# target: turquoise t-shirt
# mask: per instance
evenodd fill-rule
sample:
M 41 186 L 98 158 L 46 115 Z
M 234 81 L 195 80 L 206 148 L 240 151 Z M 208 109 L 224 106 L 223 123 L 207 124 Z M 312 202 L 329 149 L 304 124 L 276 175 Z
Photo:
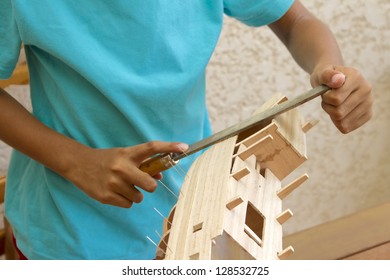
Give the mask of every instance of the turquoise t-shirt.
M 252 26 L 261 26 L 277 20 L 288 10 L 294 0 L 120 0 L 114 1 L 80 0 L 1 0 L 0 5 L 0 78 L 4 79 L 10 76 L 15 66 L 21 45 L 25 48 L 30 73 L 31 95 L 34 115 L 49 127 L 90 147 L 101 148 L 130 146 L 152 140 L 194 142 L 208 136 L 211 132 L 205 101 L 205 68 L 216 45 L 222 26 L 224 13 Z M 145 193 L 144 201 L 127 209 L 102 204 L 89 197 L 66 180 L 25 155 L 15 151 L 12 156 L 7 180 L 6 203 L 6 215 L 13 227 L 19 248 L 28 259 L 154 259 L 156 248 L 146 237 L 147 235 L 156 242 L 164 220 L 155 208 L 166 217 L 177 199 L 165 188 L 160 185 L 155 193 Z M 168 170 L 164 176 L 164 183 L 178 194 L 182 179 L 175 170 Z M 187 171 L 194 157 L 181 161 L 180 166 Z

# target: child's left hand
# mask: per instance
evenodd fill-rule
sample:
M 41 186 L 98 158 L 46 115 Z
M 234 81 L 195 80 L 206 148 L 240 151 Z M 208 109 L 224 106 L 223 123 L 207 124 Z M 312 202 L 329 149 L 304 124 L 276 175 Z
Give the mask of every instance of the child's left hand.
M 372 118 L 372 111 L 373 97 L 371 92 L 372 88 L 369 82 L 364 78 L 360 72 L 353 68 L 340 66 L 327 65 L 323 66 L 317 66 L 311 75 L 311 83 L 313 87 L 324 84 L 333 89 L 322 95 L 322 107 L 329 115 L 335 126 L 343 133 L 348 133 L 358 128 Z

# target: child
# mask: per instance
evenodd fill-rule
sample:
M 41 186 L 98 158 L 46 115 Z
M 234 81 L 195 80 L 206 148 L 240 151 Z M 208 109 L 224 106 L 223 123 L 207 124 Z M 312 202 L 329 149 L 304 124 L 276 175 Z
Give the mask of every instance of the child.
M 286 46 L 300 66 L 311 74 L 311 85 L 325 84 L 334 89 L 323 95 L 323 108 L 340 131 L 347 133 L 361 126 L 371 118 L 372 99 L 370 86 L 357 70 L 344 66 L 338 46 L 332 34 L 325 25 L 311 15 L 299 1 L 287 0 L 203 0 L 107 1 L 45 0 L 35 1 L 1 0 L 0 8 L 0 78 L 9 78 L 17 60 L 21 44 L 25 47 L 30 73 L 33 114 L 31 115 L 4 91 L 0 92 L 0 139 L 15 148 L 8 173 L 6 200 L 6 215 L 13 227 L 17 245 L 27 259 L 154 259 L 156 248 L 145 238 L 162 227 L 162 219 L 152 208 L 167 214 L 175 202 L 175 197 L 157 182 L 161 174 L 152 177 L 138 168 L 142 161 L 158 153 L 186 151 L 186 143 L 193 143 L 211 134 L 205 99 L 205 69 L 220 34 L 224 13 L 252 26 L 268 25 Z M 178 193 L 181 179 L 169 169 L 164 175 L 165 184 Z M 188 168 L 192 161 L 187 159 L 180 162 L 183 168 Z

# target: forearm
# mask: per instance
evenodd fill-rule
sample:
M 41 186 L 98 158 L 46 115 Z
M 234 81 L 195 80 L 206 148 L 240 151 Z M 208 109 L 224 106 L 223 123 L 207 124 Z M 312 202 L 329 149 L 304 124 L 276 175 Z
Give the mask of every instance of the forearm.
M 328 64 L 339 65 L 343 65 L 343 59 L 338 45 L 334 36 L 327 26 L 316 18 L 304 7 L 297 1 L 293 5 L 288 13 L 278 21 L 269 26 L 286 46 L 295 60 L 303 69 L 309 73 L 313 72 L 316 66 Z
M 57 132 L 46 126 L 37 119 L 13 98 L 2 89 L 0 89 L 0 140 L 37 161 L 56 172 L 62 175 L 66 174 L 73 164 L 75 154 L 78 155 L 89 149 L 89 148 Z
M 324 84 L 333 89 L 322 95 L 322 107 L 329 115 L 335 125 L 341 132 L 346 133 L 353 131 L 369 120 L 372 116 L 372 101 L 371 86 L 367 80 L 354 68 L 344 66 L 341 53 L 335 38 L 327 26 L 312 15 L 299 1 L 295 1 L 294 3 L 282 18 L 269 26 L 286 46 L 299 65 L 310 74 L 310 81 L 312 86 Z
M 155 141 L 129 147 L 122 148 L 94 149 L 86 146 L 51 129 L 38 120 L 14 99 L 0 88 L 0 139 L 9 145 L 56 172 L 74 184 L 92 198 L 104 203 L 122 207 L 130 207 L 135 202 L 142 202 L 143 194 L 137 189 L 140 188 L 151 193 L 156 189 L 157 184 L 154 178 L 139 169 L 140 164 L 149 157 L 161 153 L 180 153 L 187 149 L 188 145 L 176 142 L 163 142 Z M 160 179 L 162 174 L 156 174 L 155 179 Z
M 317 65 L 323 65 L 327 64 L 342 65 L 343 61 L 341 53 L 335 39 L 327 27 L 321 22 L 314 20 L 302 20 L 297 26 L 293 33 L 296 33 L 290 41 L 288 47 L 295 60 L 303 69 L 309 73 L 312 73 L 314 69 Z

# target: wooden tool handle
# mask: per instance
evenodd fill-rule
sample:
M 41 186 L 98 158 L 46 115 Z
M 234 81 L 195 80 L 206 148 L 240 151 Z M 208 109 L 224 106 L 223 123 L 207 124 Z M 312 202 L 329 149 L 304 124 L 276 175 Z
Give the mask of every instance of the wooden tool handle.
M 147 173 L 152 176 L 153 176 L 176 165 L 178 161 L 174 161 L 172 158 L 171 154 L 161 154 L 159 155 L 158 155 L 148 159 L 141 163 L 139 169 Z

